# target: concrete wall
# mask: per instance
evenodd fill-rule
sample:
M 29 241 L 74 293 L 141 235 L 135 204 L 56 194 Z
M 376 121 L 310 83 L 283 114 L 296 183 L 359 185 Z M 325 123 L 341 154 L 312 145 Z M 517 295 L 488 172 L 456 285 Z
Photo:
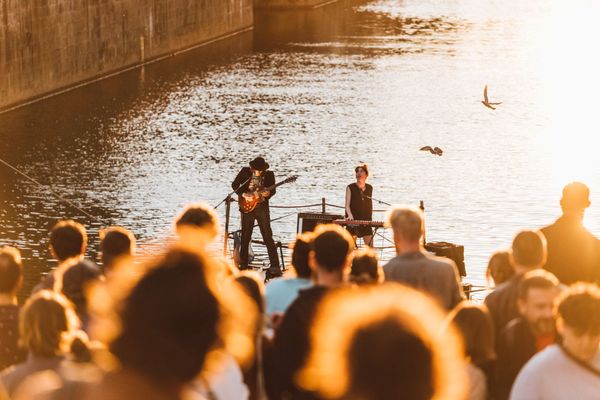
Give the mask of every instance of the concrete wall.
M 181 50 L 251 27 L 253 23 L 253 0 L 0 0 L 0 110 L 90 80 Z
M 335 2 L 336 0 L 255 0 L 255 7 L 262 9 L 282 9 L 305 8 L 312 8 L 321 6 Z

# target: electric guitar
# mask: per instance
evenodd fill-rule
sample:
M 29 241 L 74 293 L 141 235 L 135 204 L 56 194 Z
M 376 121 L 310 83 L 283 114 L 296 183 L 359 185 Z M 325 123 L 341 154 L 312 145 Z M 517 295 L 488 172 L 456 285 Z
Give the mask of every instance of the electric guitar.
M 239 202 L 240 208 L 243 213 L 250 213 L 256 208 L 258 204 L 262 203 L 266 199 L 260 195 L 260 192 L 267 191 L 271 191 L 277 187 L 284 184 L 294 182 L 297 180 L 298 176 L 291 176 L 280 182 L 270 186 L 251 192 L 246 192 L 241 195 L 238 200 Z

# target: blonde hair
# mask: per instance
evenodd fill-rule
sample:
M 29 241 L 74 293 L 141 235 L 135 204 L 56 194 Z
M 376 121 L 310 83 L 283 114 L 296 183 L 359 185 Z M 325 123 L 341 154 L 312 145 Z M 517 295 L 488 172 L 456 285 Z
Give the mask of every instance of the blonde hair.
M 395 233 L 400 234 L 405 239 L 409 241 L 419 241 L 423 232 L 423 215 L 421 210 L 417 208 L 406 206 L 395 206 L 389 210 L 386 217 L 387 225 L 393 229 Z
M 363 287 L 338 291 L 328 296 L 319 308 L 311 333 L 312 349 L 305 367 L 298 375 L 298 381 L 305 389 L 318 392 L 326 398 L 364 398 L 365 392 L 373 394 L 370 398 L 378 398 L 377 393 L 397 393 L 410 389 L 420 392 L 431 390 L 431 399 L 454 399 L 463 398 L 465 388 L 464 363 L 462 356 L 462 345 L 454 329 L 444 330 L 444 315 L 442 310 L 427 296 L 415 290 L 396 283 L 387 283 L 375 288 Z M 416 383 L 409 389 L 410 383 L 402 383 L 392 380 L 386 380 L 384 389 L 361 375 L 380 376 L 395 372 L 386 370 L 389 359 L 399 360 L 403 367 L 410 367 L 413 360 L 402 361 L 403 355 L 386 346 L 386 342 L 393 342 L 397 350 L 405 344 L 403 337 L 421 344 L 422 355 L 426 358 L 424 369 L 428 369 L 431 379 Z M 365 350 L 362 345 L 368 342 L 369 349 Z
M 20 333 L 22 345 L 35 355 L 49 357 L 59 354 L 64 352 L 69 341 L 78 324 L 78 320 L 71 304 L 65 297 L 57 293 L 47 290 L 43 290 L 32 296 L 26 303 L 21 311 L 20 324 Z

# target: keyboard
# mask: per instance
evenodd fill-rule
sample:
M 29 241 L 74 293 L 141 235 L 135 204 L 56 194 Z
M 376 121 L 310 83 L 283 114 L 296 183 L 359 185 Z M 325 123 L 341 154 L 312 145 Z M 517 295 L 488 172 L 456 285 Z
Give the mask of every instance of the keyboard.
M 332 223 L 344 226 L 359 226 L 380 227 L 384 227 L 384 222 L 382 221 L 378 221 L 356 220 L 351 220 L 340 219 L 332 221 Z

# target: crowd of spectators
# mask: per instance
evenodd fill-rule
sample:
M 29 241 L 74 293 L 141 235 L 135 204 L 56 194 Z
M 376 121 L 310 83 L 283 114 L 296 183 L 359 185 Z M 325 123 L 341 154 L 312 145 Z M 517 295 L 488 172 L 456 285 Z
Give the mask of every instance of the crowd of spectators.
M 564 188 L 561 203 L 563 215 L 551 226 L 517 232 L 509 249 L 492 254 L 486 276 L 495 284 L 483 303 L 467 299 L 454 261 L 429 254 L 423 247 L 423 214 L 416 208 L 396 206 L 389 209 L 387 222 L 393 233 L 396 256 L 383 265 L 373 249 L 357 249 L 352 236 L 339 225 L 318 225 L 314 232 L 300 234 L 293 245 L 290 268 L 283 277 L 265 281 L 257 272 L 239 270 L 207 249 L 218 233 L 218 221 L 213 209 L 203 204 L 191 204 L 174 220 L 178 241 L 153 258 L 139 258 L 133 233 L 122 227 L 110 227 L 100 232 L 100 265 L 86 258 L 87 236 L 84 226 L 72 220 L 59 221 L 49 232 L 50 253 L 58 265 L 45 275 L 22 306 L 17 301 L 25 267 L 16 247 L 0 247 L 0 399 L 25 400 L 85 399 L 96 400 L 145 399 L 249 400 L 308 399 L 407 400 L 444 399 L 496 400 L 513 399 L 600 399 L 600 241 L 581 224 L 585 210 L 590 204 L 588 187 L 575 181 Z

